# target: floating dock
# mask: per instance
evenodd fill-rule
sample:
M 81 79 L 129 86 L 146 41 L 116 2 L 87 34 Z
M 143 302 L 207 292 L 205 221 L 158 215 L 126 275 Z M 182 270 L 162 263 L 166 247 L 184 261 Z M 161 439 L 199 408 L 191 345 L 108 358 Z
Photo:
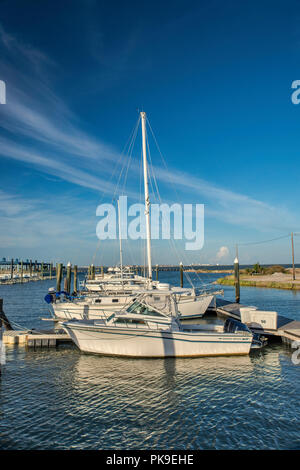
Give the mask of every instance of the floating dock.
M 68 334 L 61 332 L 56 333 L 52 330 L 34 333 L 26 331 L 18 330 L 12 330 L 3 332 L 3 337 L 2 339 L 4 344 L 17 345 L 23 345 L 34 348 L 48 348 L 55 347 L 60 344 L 72 341 Z
M 300 321 L 296 321 L 281 315 L 276 315 L 276 323 L 273 328 L 263 326 L 262 324 L 256 324 L 249 327 L 253 332 L 268 336 L 275 336 L 280 337 L 285 344 L 291 345 L 295 341 L 300 341 Z M 211 307 L 209 310 L 222 316 L 232 318 L 241 321 L 241 309 L 251 309 L 251 307 L 234 302 L 232 302 L 222 299 L 216 299 L 216 303 L 215 307 Z M 252 313 L 256 313 L 254 309 Z

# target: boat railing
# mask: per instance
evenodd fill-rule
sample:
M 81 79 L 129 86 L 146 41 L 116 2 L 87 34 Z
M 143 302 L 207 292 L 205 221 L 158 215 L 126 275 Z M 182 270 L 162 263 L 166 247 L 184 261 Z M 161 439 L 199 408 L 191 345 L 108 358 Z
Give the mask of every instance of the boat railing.
M 145 328 L 153 330 L 153 329 L 160 330 L 162 330 L 165 325 L 167 330 L 169 326 L 170 328 L 170 324 L 163 324 L 153 323 L 146 321 L 143 323 L 133 323 L 128 321 L 120 322 L 119 326 L 118 324 L 117 320 L 114 324 L 114 327 L 119 328 L 121 328 L 125 326 L 127 328 L 136 329 L 140 329 Z M 108 319 L 106 319 L 106 322 L 108 322 Z
M 104 313 L 105 311 L 105 309 L 97 309 L 97 315 L 97 320 L 105 320 L 107 321 L 111 316 L 111 312 L 109 312 L 106 314 Z M 65 308 L 64 307 L 63 312 L 65 316 L 69 316 L 70 319 L 76 319 L 74 316 L 74 310 L 70 310 L 67 308 Z M 76 312 L 76 315 L 80 315 L 80 316 L 82 320 L 87 320 L 89 319 L 85 313 L 86 312 Z M 104 312 L 102 313 L 98 313 L 100 311 Z M 59 315 L 59 312 L 56 313 Z M 89 316 L 89 311 L 88 314 Z
M 204 295 L 224 295 L 224 290 L 222 289 L 216 289 L 213 287 L 212 286 L 208 287 L 207 288 L 202 286 L 203 287 L 195 287 L 194 289 L 195 293 L 197 296 Z

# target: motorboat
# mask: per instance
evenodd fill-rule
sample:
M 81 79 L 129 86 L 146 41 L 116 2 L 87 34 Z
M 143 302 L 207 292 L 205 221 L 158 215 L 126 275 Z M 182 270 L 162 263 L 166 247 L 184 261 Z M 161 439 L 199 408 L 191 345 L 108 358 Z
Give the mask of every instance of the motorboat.
M 174 292 L 162 293 L 143 293 L 125 310 L 94 320 L 70 320 L 62 324 L 80 350 L 84 352 L 106 355 L 146 358 L 219 356 L 224 355 L 244 355 L 249 354 L 253 336 L 250 330 L 242 324 L 233 331 L 226 331 L 223 325 L 183 325 L 180 321 L 180 317 Z

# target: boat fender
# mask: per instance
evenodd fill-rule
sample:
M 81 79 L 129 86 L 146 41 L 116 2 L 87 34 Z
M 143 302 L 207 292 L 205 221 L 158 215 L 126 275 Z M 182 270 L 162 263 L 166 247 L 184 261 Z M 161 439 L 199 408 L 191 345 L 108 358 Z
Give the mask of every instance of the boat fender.
M 44 298 L 44 300 L 47 301 L 45 302 L 49 304 L 53 303 L 53 297 L 52 295 L 48 293 Z

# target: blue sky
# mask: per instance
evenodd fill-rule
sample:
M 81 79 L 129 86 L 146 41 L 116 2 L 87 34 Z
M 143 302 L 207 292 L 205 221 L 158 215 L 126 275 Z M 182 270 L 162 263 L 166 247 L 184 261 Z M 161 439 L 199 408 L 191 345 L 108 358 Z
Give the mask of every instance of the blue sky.
M 115 189 L 121 152 L 138 118 L 138 108 L 146 111 L 167 164 L 165 168 L 155 147 L 151 156 L 161 194 L 164 202 L 205 203 L 205 244 L 201 251 L 184 252 L 179 242 L 175 252 L 166 241 L 153 243 L 153 263 L 185 262 L 204 263 L 230 263 L 234 257 L 234 244 L 276 238 L 300 229 L 299 198 L 299 165 L 300 107 L 291 102 L 291 83 L 300 78 L 300 6 L 298 1 L 235 1 L 109 2 L 85 0 L 35 2 L 10 0 L 1 2 L 0 37 L 0 78 L 7 83 L 7 105 L 0 105 L 0 256 L 77 262 L 80 264 L 112 264 L 118 261 L 117 242 L 107 241 L 99 243 L 96 237 L 96 208 L 99 202 L 111 202 Z M 290 263 L 290 240 L 282 239 L 268 244 L 240 246 L 240 263 L 262 262 Z M 126 188 L 134 203 L 140 192 L 140 144 L 138 135 L 129 170 Z M 141 262 L 141 244 L 128 242 L 124 248 L 126 262 Z M 300 262 L 300 237 L 295 239 L 296 262 Z

